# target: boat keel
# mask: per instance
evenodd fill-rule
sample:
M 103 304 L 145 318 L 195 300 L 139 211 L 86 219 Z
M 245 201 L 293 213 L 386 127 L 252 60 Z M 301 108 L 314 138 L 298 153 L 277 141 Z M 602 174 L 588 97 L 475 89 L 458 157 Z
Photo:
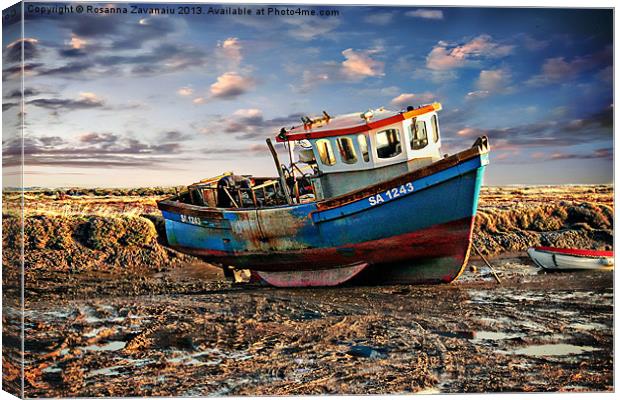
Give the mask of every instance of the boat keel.
M 254 271 L 260 278 L 272 286 L 281 287 L 302 287 L 325 286 L 335 286 L 343 283 L 353 278 L 368 267 L 368 263 L 359 263 L 335 268 L 319 270 L 280 271 Z

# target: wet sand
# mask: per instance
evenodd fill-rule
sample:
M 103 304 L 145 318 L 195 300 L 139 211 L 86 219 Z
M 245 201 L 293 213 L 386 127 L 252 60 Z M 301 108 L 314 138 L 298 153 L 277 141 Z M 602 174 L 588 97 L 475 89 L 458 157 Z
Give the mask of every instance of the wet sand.
M 542 273 L 526 258 L 506 258 L 493 261 L 503 281 L 499 286 L 479 260 L 469 262 L 478 267 L 476 273 L 469 270 L 454 284 L 433 286 L 355 286 L 313 289 L 280 289 L 248 284 L 231 284 L 214 268 L 200 262 L 153 274 L 117 277 L 79 275 L 65 285 L 27 295 L 26 330 L 26 397 L 105 396 L 171 396 L 254 395 L 444 393 L 551 391 L 613 391 L 613 272 Z M 80 288 L 68 295 L 67 287 Z

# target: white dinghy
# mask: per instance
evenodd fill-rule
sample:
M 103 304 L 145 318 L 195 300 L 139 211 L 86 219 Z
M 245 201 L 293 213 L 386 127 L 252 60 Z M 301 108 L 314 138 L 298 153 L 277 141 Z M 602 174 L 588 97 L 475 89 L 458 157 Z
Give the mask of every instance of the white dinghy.
M 527 250 L 528 255 L 531 257 L 535 264 L 542 268 L 550 270 L 606 270 L 613 269 L 614 265 L 614 255 L 613 251 L 584 250 L 582 249 L 569 249 L 549 247 L 532 247 Z

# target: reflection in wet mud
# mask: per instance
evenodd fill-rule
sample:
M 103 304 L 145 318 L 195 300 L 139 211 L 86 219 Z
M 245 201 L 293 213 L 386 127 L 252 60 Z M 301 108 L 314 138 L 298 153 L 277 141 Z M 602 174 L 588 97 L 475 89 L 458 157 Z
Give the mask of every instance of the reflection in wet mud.
M 514 354 L 533 356 L 556 356 L 577 355 L 586 352 L 591 352 L 599 349 L 587 346 L 579 346 L 562 343 L 558 343 L 556 344 L 552 344 L 534 345 L 519 349 L 514 350 Z

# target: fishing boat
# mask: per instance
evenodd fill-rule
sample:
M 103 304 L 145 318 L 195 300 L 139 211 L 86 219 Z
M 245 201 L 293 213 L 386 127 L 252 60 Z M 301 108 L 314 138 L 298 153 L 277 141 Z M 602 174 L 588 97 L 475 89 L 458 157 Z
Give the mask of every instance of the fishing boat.
M 614 265 L 614 255 L 613 251 L 605 251 L 548 247 L 532 247 L 527 250 L 528 255 L 531 257 L 535 264 L 542 268 L 549 270 L 590 270 L 613 269 Z
M 281 129 L 275 139 L 287 151 L 288 165 L 281 164 L 275 146 L 270 139 L 266 140 L 278 173 L 278 177 L 259 177 L 227 173 L 189 185 L 185 191 L 157 203 L 164 217 L 168 244 L 179 250 L 222 266 L 230 275 L 231 269 L 248 269 L 254 277 L 278 287 L 333 286 L 355 279 L 376 282 L 427 284 L 453 281 L 462 273 L 468 259 L 483 172 L 488 163 L 489 145 L 486 137 L 479 137 L 471 147 L 452 155 L 442 155 L 438 115 L 442 104 L 434 103 L 400 110 L 377 109 L 333 117 L 326 112 L 315 118 L 304 116 L 298 126 Z

